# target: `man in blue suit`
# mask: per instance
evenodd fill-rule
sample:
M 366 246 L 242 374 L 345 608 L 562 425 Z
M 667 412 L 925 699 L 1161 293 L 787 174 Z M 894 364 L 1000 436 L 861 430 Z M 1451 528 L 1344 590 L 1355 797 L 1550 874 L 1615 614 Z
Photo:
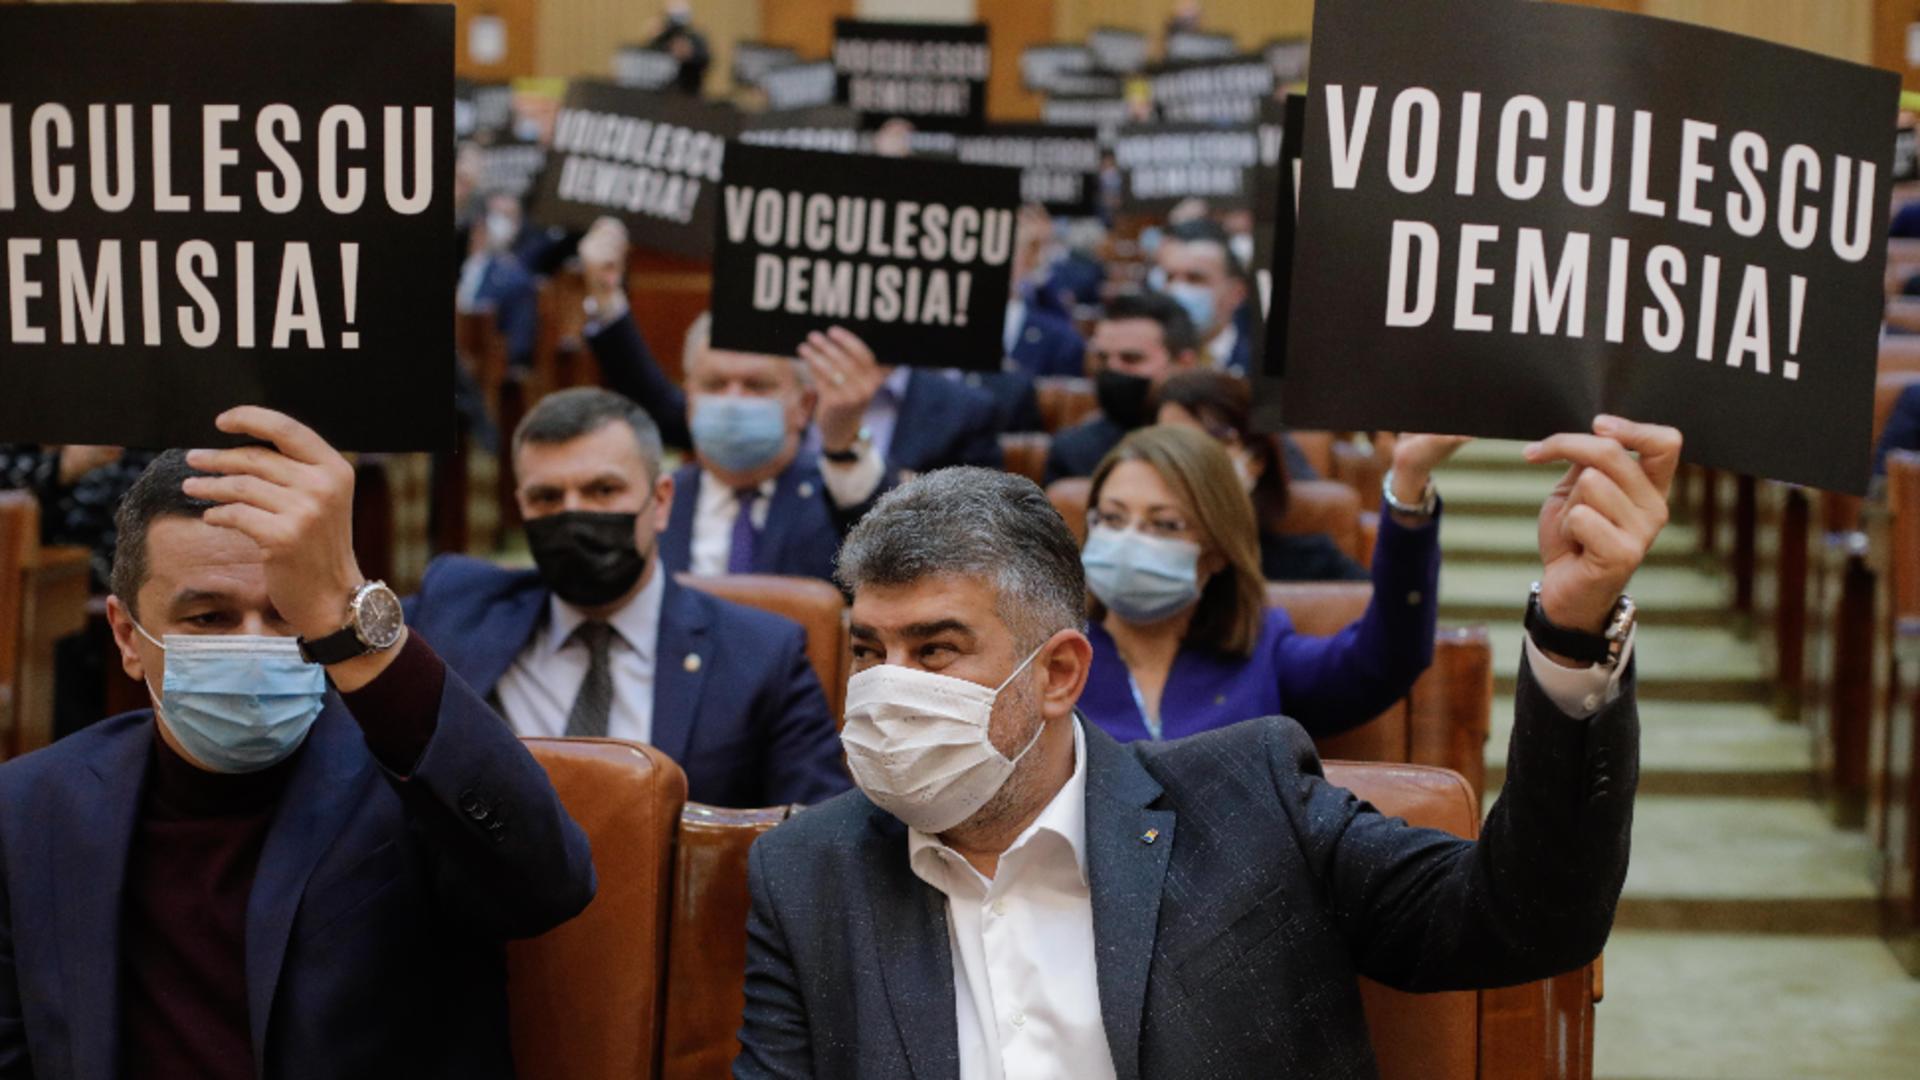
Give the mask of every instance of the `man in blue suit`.
M 1169 227 L 1155 254 L 1155 265 L 1150 274 L 1150 286 L 1171 296 L 1186 310 L 1199 335 L 1202 350 L 1212 367 L 1244 375 L 1251 371 L 1250 298 L 1252 293 L 1245 265 L 1233 251 L 1227 232 L 1217 223 L 1204 217 Z
M 419 594 L 407 602 L 408 622 L 442 646 L 449 666 L 498 708 L 522 736 L 609 736 L 652 744 L 681 764 L 694 801 L 739 808 L 819 801 L 846 789 L 834 724 L 806 653 L 804 631 L 790 620 L 718 599 L 676 583 L 657 557 L 658 535 L 674 502 L 675 478 L 661 475 L 659 432 L 633 402 L 605 389 L 579 388 L 548 395 L 527 414 L 512 440 L 518 500 L 536 569 L 515 571 L 465 556 L 441 556 L 429 566 Z
M 1376 1075 L 1357 977 L 1416 992 L 1519 984 L 1580 967 L 1603 948 L 1626 873 L 1638 744 L 1632 673 L 1633 609 L 1622 591 L 1662 527 L 1681 442 L 1678 431 L 1601 416 L 1590 434 L 1562 434 L 1528 448 L 1528 461 L 1573 466 L 1541 508 L 1542 577 L 1529 602 L 1508 778 L 1477 843 L 1389 818 L 1326 781 L 1308 735 L 1285 717 L 1257 719 L 1184 740 L 1118 745 L 1076 711 L 1093 654 L 1084 627 L 1085 583 L 1079 547 L 1042 492 L 1022 477 L 951 469 L 901 487 L 879 502 L 847 539 L 839 574 L 852 593 L 853 667 L 842 739 L 859 790 L 797 816 L 753 845 L 744 1022 L 735 1078 L 973 1080 L 1010 1074 L 1096 1080 L 1234 1080 L 1254 1076 L 1361 1078 Z
M 125 671 L 148 686 L 159 707 L 109 719 L 0 767 L 0 1076 L 63 1080 L 349 1076 L 511 1077 L 503 941 L 543 933 L 584 909 L 596 888 L 586 837 L 562 808 L 544 772 L 497 716 L 403 623 L 393 593 L 360 577 L 351 544 L 352 467 L 313 432 L 280 413 L 244 406 L 219 417 L 221 430 L 272 445 L 160 455 L 122 499 L 108 613 Z
M 531 364 L 538 327 L 538 285 L 527 265 L 515 249 L 515 242 L 521 231 L 521 210 L 518 200 L 510 194 L 496 192 L 484 199 L 485 214 L 472 233 L 471 250 L 461 267 L 456 293 L 456 309 L 463 312 L 492 312 L 497 328 L 506 341 L 509 361 L 518 368 Z

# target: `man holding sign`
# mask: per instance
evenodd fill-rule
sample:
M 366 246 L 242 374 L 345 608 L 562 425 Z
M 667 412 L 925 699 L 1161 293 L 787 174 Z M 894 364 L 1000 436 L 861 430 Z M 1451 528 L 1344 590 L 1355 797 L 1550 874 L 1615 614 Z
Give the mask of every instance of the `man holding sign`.
M 587 842 L 536 763 L 496 714 L 403 625 L 394 594 L 360 574 L 352 549 L 352 466 L 309 428 L 285 415 L 249 405 L 220 415 L 220 432 L 268 444 L 160 455 L 130 490 L 121 507 L 109 615 L 125 673 L 146 685 L 156 707 L 107 720 L 0 768 L 0 1075 L 176 1077 L 339 1076 L 510 1077 L 502 943 L 544 932 L 583 910 L 596 891 Z

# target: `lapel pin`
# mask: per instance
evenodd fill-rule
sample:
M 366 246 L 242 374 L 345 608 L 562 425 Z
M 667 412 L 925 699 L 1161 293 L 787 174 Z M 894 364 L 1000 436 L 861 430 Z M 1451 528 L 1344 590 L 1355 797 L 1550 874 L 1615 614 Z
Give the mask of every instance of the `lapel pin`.
M 1141 842 L 1148 845 L 1152 845 L 1157 839 L 1160 831 L 1156 828 L 1150 828 L 1143 833 L 1140 838 Z
M 809 482 L 803 482 L 798 488 L 798 495 L 803 499 L 807 499 L 812 497 L 814 493 L 813 485 Z
M 700 670 L 702 663 L 701 658 L 696 654 L 690 654 L 685 657 L 684 664 L 685 670 L 690 673 L 696 673 Z

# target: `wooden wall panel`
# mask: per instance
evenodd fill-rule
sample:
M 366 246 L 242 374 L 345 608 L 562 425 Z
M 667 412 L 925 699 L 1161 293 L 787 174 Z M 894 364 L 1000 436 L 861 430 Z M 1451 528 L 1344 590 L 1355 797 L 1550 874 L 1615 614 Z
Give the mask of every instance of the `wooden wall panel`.
M 760 35 L 763 40 L 793 48 L 808 59 L 823 59 L 829 57 L 833 38 L 833 22 L 837 18 L 856 14 L 855 0 L 760 0 Z
M 536 0 L 455 0 L 456 75 L 481 81 L 501 81 L 536 74 Z M 499 18 L 504 26 L 506 53 L 499 61 L 491 64 L 481 63 L 471 55 L 468 47 L 472 22 L 477 17 Z
M 1907 58 L 1907 37 L 1909 25 L 1920 21 L 1920 4 L 1912 0 L 1876 0 L 1874 16 L 1872 64 L 1902 73 L 1904 89 L 1911 91 L 1920 90 L 1920 69 L 1910 65 Z
M 1876 0 L 1643 0 L 1645 14 L 1681 20 L 1758 37 L 1861 63 L 1872 63 Z
M 534 0 L 537 6 L 536 47 L 536 75 L 567 76 L 609 76 L 613 53 L 624 44 L 645 42 L 664 5 L 658 0 Z M 694 25 L 706 34 L 714 56 L 707 86 L 709 94 L 724 94 L 730 86 L 728 75 L 733 41 L 759 37 L 761 28 L 761 8 L 778 6 L 780 0 L 698 0 L 694 5 Z
M 1026 91 L 1021 82 L 1019 64 L 1021 53 L 1028 47 L 1054 40 L 1056 0 L 976 0 L 977 19 L 988 23 L 992 68 L 988 90 L 988 115 L 995 120 L 1038 120 L 1042 97 Z

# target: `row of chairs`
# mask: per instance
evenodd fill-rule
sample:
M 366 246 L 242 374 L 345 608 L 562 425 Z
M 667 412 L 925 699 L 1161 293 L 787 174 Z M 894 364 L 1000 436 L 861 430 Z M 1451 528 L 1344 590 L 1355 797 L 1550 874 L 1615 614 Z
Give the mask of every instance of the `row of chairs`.
M 89 586 L 89 552 L 79 547 L 43 546 L 40 541 L 40 512 L 36 499 L 28 492 L 0 492 L 0 760 L 46 746 L 54 737 L 55 648 L 60 640 L 84 628 Z

